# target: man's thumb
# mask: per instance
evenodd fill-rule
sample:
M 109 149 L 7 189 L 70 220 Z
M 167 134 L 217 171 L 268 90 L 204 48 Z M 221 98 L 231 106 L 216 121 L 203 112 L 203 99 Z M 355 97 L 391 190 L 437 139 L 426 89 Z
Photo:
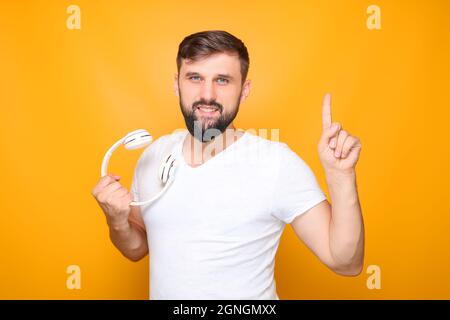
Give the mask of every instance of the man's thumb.
M 121 176 L 113 174 L 110 175 L 115 179 L 118 180 L 122 179 L 121 178 Z
M 329 140 L 336 135 L 336 134 L 340 129 L 340 123 L 333 123 L 333 125 L 326 129 L 323 133 L 322 138 L 324 143 L 328 144 Z

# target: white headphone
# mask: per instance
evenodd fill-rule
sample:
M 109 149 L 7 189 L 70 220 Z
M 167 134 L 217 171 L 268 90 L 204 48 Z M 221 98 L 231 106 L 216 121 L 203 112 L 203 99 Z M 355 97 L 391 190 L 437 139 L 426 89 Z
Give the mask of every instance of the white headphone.
M 106 176 L 109 160 L 112 154 L 119 146 L 123 144 L 127 150 L 132 150 L 148 146 L 153 140 L 151 135 L 145 129 L 139 129 L 129 133 L 124 137 L 117 141 L 106 153 L 103 159 L 101 170 L 101 176 Z M 165 157 L 164 157 L 159 168 L 158 177 L 164 185 L 163 189 L 156 195 L 149 200 L 137 202 L 133 201 L 129 204 L 132 206 L 138 206 L 151 203 L 158 199 L 167 189 L 174 179 L 174 174 L 176 167 L 176 158 L 171 154 Z

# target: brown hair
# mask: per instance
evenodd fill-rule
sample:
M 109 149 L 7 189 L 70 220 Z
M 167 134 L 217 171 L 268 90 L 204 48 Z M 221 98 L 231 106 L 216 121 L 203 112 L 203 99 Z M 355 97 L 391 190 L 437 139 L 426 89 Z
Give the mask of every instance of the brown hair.
M 212 54 L 221 52 L 234 53 L 238 54 L 240 62 L 242 82 L 243 84 L 248 74 L 249 64 L 249 55 L 246 47 L 242 41 L 226 31 L 218 30 L 212 30 L 210 31 L 204 31 L 195 33 L 185 37 L 179 46 L 178 50 L 177 59 L 176 58 L 178 73 L 181 69 L 182 59 L 189 59 L 194 61 L 200 58 L 206 57 Z

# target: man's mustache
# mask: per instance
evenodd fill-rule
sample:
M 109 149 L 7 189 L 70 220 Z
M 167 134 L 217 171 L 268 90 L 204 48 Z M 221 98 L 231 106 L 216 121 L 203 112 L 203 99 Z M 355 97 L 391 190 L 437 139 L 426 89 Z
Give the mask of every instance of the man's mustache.
M 199 106 L 203 105 L 204 106 L 213 106 L 217 108 L 220 112 L 221 113 L 223 109 L 223 106 L 215 101 L 210 101 L 208 102 L 204 100 L 201 100 L 196 102 L 192 105 L 192 109 L 194 110 Z

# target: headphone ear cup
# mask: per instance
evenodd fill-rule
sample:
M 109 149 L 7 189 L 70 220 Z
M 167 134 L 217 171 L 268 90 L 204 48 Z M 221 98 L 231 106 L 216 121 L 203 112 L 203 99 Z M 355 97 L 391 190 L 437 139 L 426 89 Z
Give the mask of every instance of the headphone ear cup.
M 158 175 L 163 184 L 165 184 L 173 177 L 175 169 L 175 157 L 171 154 L 164 158 L 159 169 L 159 171 Z

